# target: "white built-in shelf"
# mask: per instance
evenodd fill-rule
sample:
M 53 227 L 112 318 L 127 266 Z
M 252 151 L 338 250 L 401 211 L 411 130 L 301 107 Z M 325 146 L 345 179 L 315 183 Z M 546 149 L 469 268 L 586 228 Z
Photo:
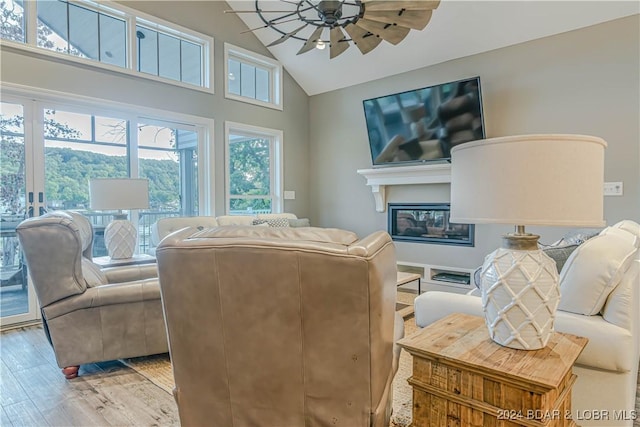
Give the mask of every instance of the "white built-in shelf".
M 433 184 L 440 183 L 451 183 L 451 165 L 448 163 L 429 164 L 368 169 L 360 169 L 356 172 L 367 179 L 366 185 L 370 185 L 375 201 L 376 207 L 376 211 L 383 212 L 386 210 L 386 195 L 385 197 L 386 186 L 391 185 Z
M 468 291 L 475 288 L 474 280 L 473 276 L 475 269 L 445 266 L 432 265 L 417 263 L 398 261 L 397 266 L 398 271 L 419 274 L 421 277 L 423 290 L 435 289 L 438 290 L 445 290 L 449 287 L 464 289 Z

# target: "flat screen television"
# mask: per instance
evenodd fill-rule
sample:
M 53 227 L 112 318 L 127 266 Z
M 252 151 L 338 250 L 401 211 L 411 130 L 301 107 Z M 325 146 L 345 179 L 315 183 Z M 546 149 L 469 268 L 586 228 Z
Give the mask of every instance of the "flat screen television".
M 480 82 L 480 77 L 465 79 L 380 97 L 363 101 L 366 124 L 373 166 L 395 165 L 411 163 L 420 163 L 449 160 L 451 148 L 462 143 L 485 138 Z

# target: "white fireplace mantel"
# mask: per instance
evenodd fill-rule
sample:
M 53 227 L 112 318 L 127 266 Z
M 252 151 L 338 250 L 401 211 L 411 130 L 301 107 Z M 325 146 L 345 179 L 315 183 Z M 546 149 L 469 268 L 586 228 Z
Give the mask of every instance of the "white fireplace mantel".
M 366 185 L 370 185 L 375 201 L 376 207 L 376 211 L 383 212 L 386 210 L 386 195 L 385 197 L 386 186 L 391 185 L 429 184 L 440 183 L 451 183 L 451 167 L 450 163 L 439 163 L 437 164 L 430 164 L 392 167 L 369 169 L 360 169 L 356 172 L 367 179 Z

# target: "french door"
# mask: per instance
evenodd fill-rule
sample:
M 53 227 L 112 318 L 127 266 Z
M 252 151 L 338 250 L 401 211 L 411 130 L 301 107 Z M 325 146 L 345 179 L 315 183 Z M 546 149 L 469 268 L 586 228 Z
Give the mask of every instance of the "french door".
M 34 107 L 33 103 L 3 95 L 0 105 L 0 166 L 2 170 L 0 181 L 0 326 L 39 319 L 39 314 L 34 290 L 28 278 L 28 272 L 20 249 L 16 232 L 16 226 L 27 217 L 37 215 L 44 210 L 44 201 L 42 169 L 35 166 L 42 163 L 42 158 L 37 159 L 33 136 L 35 119 Z
M 130 220 L 137 226 L 139 233 L 137 253 L 145 253 L 149 245 L 151 225 L 160 218 L 168 216 L 189 216 L 210 211 L 201 189 L 205 188 L 203 171 L 199 171 L 198 165 L 203 153 L 208 129 L 202 126 L 179 123 L 134 114 L 130 112 L 48 100 L 36 101 L 18 96 L 12 97 L 4 94 L 0 103 L 0 159 L 2 168 L 0 202 L 0 255 L 0 326 L 39 319 L 40 314 L 15 231 L 18 224 L 27 217 L 39 216 L 48 211 L 61 209 L 78 211 L 89 218 L 94 228 L 93 256 L 106 256 L 103 238 L 104 227 L 112 220 L 114 212 L 89 210 L 88 183 L 91 178 L 148 178 L 150 183 L 150 209 L 130 212 Z M 209 165 L 205 156 L 200 165 Z

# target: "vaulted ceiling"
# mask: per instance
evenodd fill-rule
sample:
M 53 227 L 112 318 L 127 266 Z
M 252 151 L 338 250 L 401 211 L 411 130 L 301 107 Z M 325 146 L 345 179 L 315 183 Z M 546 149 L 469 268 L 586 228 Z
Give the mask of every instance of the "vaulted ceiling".
M 425 29 L 420 31 L 412 30 L 405 39 L 395 46 L 385 41 L 366 55 L 362 54 L 357 47 L 352 46 L 335 59 L 329 59 L 329 49 L 320 50 L 315 48 L 303 54 L 296 55 L 305 42 L 293 39 L 268 48 L 307 93 L 313 95 L 385 77 L 454 59 L 561 33 L 640 13 L 640 1 L 582 1 L 534 0 L 530 1 L 514 0 L 492 1 L 476 0 L 470 1 L 442 0 Z M 295 10 L 291 0 L 259 1 L 262 10 Z M 282 35 L 270 28 L 262 28 L 252 31 L 266 47 Z M 238 13 L 239 17 L 244 21 L 249 29 L 263 27 L 264 23 L 256 13 Z M 228 0 L 230 7 L 236 11 L 255 10 L 256 1 L 238 0 Z M 284 24 L 282 28 L 292 32 L 302 24 L 295 21 Z M 297 34 L 308 38 L 312 31 L 310 26 Z M 322 37 L 329 40 L 328 31 Z

